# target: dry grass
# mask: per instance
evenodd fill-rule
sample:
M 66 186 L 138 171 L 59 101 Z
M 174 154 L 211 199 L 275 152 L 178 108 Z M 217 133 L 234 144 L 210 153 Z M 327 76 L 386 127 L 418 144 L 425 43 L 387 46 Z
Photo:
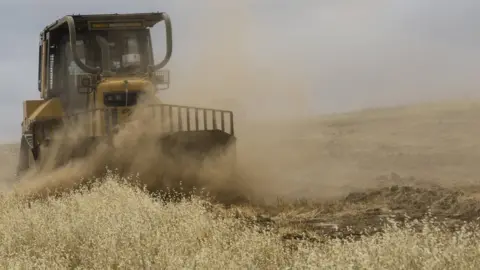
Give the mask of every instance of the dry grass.
M 27 203 L 20 198 L 8 195 L 0 199 L 0 264 L 2 268 L 109 269 L 178 269 L 182 268 L 215 269 L 285 269 L 289 268 L 354 269 L 472 269 L 480 267 L 480 237 L 477 230 L 461 230 L 451 233 L 427 222 L 423 222 L 424 229 L 419 233 L 412 227 L 398 228 L 393 224 L 388 226 L 385 233 L 363 238 L 359 240 L 329 240 L 325 242 L 298 241 L 290 243 L 282 238 L 276 231 L 268 231 L 266 226 L 253 224 L 235 214 L 235 209 L 224 209 L 199 198 L 177 202 L 161 202 L 150 197 L 141 190 L 109 176 L 108 181 L 88 191 L 84 190 L 59 198 Z

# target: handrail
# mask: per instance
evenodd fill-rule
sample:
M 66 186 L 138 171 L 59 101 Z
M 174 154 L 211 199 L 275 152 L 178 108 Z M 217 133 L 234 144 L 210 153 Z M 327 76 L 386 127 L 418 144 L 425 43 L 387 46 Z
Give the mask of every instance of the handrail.
M 70 47 L 73 58 L 73 59 L 78 66 L 84 71 L 88 73 L 97 74 L 95 73 L 99 73 L 103 70 L 99 67 L 92 67 L 81 61 L 78 55 L 76 47 L 76 41 L 77 43 L 75 24 L 74 20 L 72 16 L 65 16 L 64 19 L 66 22 L 68 26 L 69 34 Z
M 175 130 L 174 126 L 177 126 L 176 131 L 189 131 L 212 130 L 219 130 L 234 135 L 233 111 L 207 108 L 180 105 L 164 104 L 149 104 L 144 107 L 135 108 L 132 110 L 143 109 L 152 109 L 153 118 L 160 114 L 161 120 L 162 121 L 168 120 L 169 127 L 168 130 L 173 133 Z M 104 114 L 98 119 L 103 119 L 103 121 L 108 121 L 108 123 L 104 123 L 108 129 L 113 128 L 119 124 L 117 120 L 119 115 L 119 109 L 115 107 L 111 108 L 99 108 L 82 111 L 64 116 L 65 120 L 77 119 L 83 115 L 91 114 L 92 119 L 96 112 L 100 112 Z M 178 114 L 175 120 L 174 118 L 174 112 Z M 165 108 L 168 108 L 168 113 L 165 113 Z M 182 117 L 183 113 L 186 113 L 185 118 Z M 209 123 L 211 124 L 212 128 L 208 128 Z M 228 131 L 227 128 L 228 124 L 230 127 Z M 105 131 L 109 133 L 110 129 Z M 208 115 L 209 111 L 212 115 Z M 158 111 L 154 109 L 161 109 Z M 203 122 L 202 126 L 199 124 Z
M 172 27 L 171 20 L 168 14 L 163 12 L 161 15 L 165 24 L 166 40 L 166 53 L 164 59 L 159 63 L 150 67 L 151 69 L 155 71 L 160 69 L 164 67 L 169 61 L 171 57 L 172 53 L 172 46 L 173 41 L 172 34 Z

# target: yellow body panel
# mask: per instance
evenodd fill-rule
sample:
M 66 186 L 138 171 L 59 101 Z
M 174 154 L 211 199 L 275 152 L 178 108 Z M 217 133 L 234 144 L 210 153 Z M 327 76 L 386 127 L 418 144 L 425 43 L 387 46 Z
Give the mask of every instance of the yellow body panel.
M 61 118 L 63 115 L 63 107 L 60 100 L 57 98 L 53 98 L 42 102 L 30 115 L 27 119 L 30 120 L 38 120 L 56 118 Z
M 30 100 L 24 101 L 24 120 L 22 124 L 22 130 L 28 129 L 30 123 L 34 121 L 54 119 L 60 119 L 63 115 L 63 107 L 59 99 L 55 98 L 47 100 Z
M 109 92 L 115 92 L 138 91 L 143 91 L 152 95 L 152 99 L 148 101 L 150 101 L 155 104 L 162 103 L 155 94 L 155 87 L 150 80 L 145 78 L 133 77 L 124 77 L 120 78 L 116 78 L 112 78 L 104 79 L 97 87 L 95 97 L 96 95 L 96 108 L 103 107 L 103 94 Z
M 136 77 L 124 77 L 120 78 L 111 78 L 105 79 L 98 85 L 97 90 L 99 93 L 115 91 L 125 91 L 125 87 L 127 84 L 128 90 L 142 90 L 146 91 L 150 90 L 154 90 L 153 84 L 147 79 Z
M 90 114 L 91 121 L 89 131 L 89 135 L 94 137 L 108 135 L 108 131 L 111 127 L 110 125 L 113 120 L 117 124 L 125 123 L 128 117 L 132 112 L 134 106 L 105 107 L 103 98 L 105 93 L 119 92 L 123 93 L 127 92 L 136 92 L 141 91 L 145 93 L 149 96 L 148 103 L 153 104 L 157 104 L 161 103 L 160 99 L 155 95 L 155 87 L 149 79 L 140 77 L 116 77 L 112 78 L 106 78 L 98 84 L 95 93 L 90 94 L 90 104 L 94 105 L 89 110 L 99 109 Z M 104 115 L 113 109 L 115 112 L 115 116 L 111 115 Z M 104 111 L 100 109 L 108 109 L 108 111 Z
M 23 102 L 23 112 L 24 120 L 28 118 L 41 104 L 45 102 L 44 100 L 27 100 Z

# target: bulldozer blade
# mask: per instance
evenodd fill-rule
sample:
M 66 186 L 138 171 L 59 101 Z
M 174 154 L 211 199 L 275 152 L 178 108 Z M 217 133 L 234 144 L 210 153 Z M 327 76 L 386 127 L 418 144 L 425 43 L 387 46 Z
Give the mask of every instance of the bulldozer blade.
M 109 142 L 109 138 L 86 138 L 73 147 L 65 143 L 65 146 L 52 144 L 57 149 L 42 148 L 48 158 L 55 158 L 55 168 L 60 168 L 66 165 L 71 161 L 78 160 L 89 163 L 84 184 L 90 185 L 91 181 L 103 181 L 109 170 L 114 172 L 120 177 L 138 176 L 137 180 L 149 193 L 164 196 L 170 196 L 168 191 L 176 191 L 172 194 L 179 194 L 188 195 L 194 190 L 207 192 L 211 198 L 221 198 L 221 202 L 234 198 L 238 200 L 245 200 L 236 178 L 235 136 L 219 130 L 203 130 L 199 131 L 181 131 L 167 134 L 153 139 L 139 139 L 137 143 L 125 145 L 125 148 L 113 147 Z M 213 169 L 220 172 L 220 178 L 215 171 L 216 182 L 212 184 L 209 174 L 202 174 L 205 162 L 212 160 Z M 146 155 L 141 151 L 146 149 L 151 152 Z M 89 159 L 91 155 L 96 155 L 93 162 Z M 216 158 L 222 159 L 220 163 L 216 163 Z M 155 157 L 149 156 L 153 152 Z M 42 164 L 42 159 L 37 161 Z M 101 152 L 95 152 L 98 148 Z
M 208 156 L 214 154 L 219 154 L 223 153 L 235 143 L 235 138 L 229 134 L 218 130 L 211 130 L 205 131 L 202 130 L 198 131 L 182 131 L 169 134 L 161 138 L 160 141 L 163 153 L 169 156 L 174 157 L 178 155 L 187 155 L 196 159 L 203 159 Z
M 90 137 L 79 142 L 74 146 L 66 144 L 55 145 L 56 150 L 51 151 L 47 145 L 43 150 L 42 156 L 46 156 L 55 155 L 55 168 L 61 167 L 73 160 L 87 158 L 91 155 L 103 155 L 104 166 L 100 169 L 102 176 L 106 167 L 115 170 L 122 175 L 126 170 L 130 173 L 135 173 L 135 166 L 130 165 L 139 159 L 148 164 L 141 167 L 149 167 L 158 168 L 156 164 L 148 165 L 149 162 L 158 162 L 172 166 L 178 171 L 186 170 L 186 166 L 190 170 L 203 164 L 208 159 L 220 158 L 229 154 L 230 158 L 235 156 L 235 146 L 236 138 L 230 134 L 219 130 L 200 130 L 198 131 L 179 131 L 159 136 L 152 141 L 151 138 L 138 138 L 135 143 L 129 143 L 124 146 L 118 145 L 114 147 L 109 139 L 100 137 L 96 138 Z M 154 146 L 155 160 L 149 160 L 148 156 L 144 157 L 142 152 L 145 150 L 151 151 Z M 95 152 L 103 142 L 103 152 Z M 229 165 L 234 166 L 235 162 L 234 159 L 229 161 Z M 129 150 L 136 153 L 131 155 Z M 95 164 L 99 167 L 100 164 Z
M 198 131 L 180 131 L 160 136 L 153 142 L 147 138 L 138 138 L 138 145 L 145 141 L 148 147 L 158 147 L 163 157 L 171 159 L 177 159 L 179 158 L 191 160 L 202 161 L 209 157 L 214 157 L 220 155 L 225 154 L 227 150 L 234 151 L 235 137 L 219 130 L 202 130 Z M 42 148 L 41 156 L 44 157 L 52 154 L 56 156 L 56 167 L 63 166 L 71 160 L 84 158 L 94 153 L 94 150 L 97 149 L 102 142 L 106 145 L 111 145 L 107 138 L 99 137 L 88 137 L 76 143 L 74 146 L 67 142 L 56 145 L 52 142 Z M 112 148 L 107 148 L 111 155 L 115 155 L 115 150 L 112 145 Z M 57 150 L 52 153 L 49 148 L 53 144 Z M 124 147 L 128 148 L 133 145 L 127 145 Z
M 162 155 L 165 159 L 164 167 L 160 169 L 162 175 L 156 175 L 156 179 L 151 179 L 150 186 L 146 188 L 151 192 L 155 193 L 166 189 L 173 190 L 181 189 L 183 194 L 187 193 L 193 190 L 205 190 L 210 194 L 211 198 L 220 196 L 232 198 L 234 194 L 240 192 L 240 188 L 237 182 L 236 159 L 236 138 L 230 134 L 224 132 L 220 130 L 204 130 L 200 131 L 186 131 L 176 132 L 165 136 L 159 139 L 159 145 Z M 206 164 L 215 171 L 214 175 L 204 175 L 203 167 Z M 212 177 L 217 179 L 210 179 Z

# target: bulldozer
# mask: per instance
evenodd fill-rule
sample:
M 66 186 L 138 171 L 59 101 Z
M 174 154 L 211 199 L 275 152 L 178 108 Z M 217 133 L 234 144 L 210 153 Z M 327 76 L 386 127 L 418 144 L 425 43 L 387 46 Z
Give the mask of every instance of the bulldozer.
M 163 132 L 158 139 L 159 150 L 169 154 L 165 156 L 188 155 L 198 160 L 206 157 L 211 153 L 218 153 L 225 149 L 234 147 L 235 139 L 232 111 L 188 106 L 163 103 L 156 93 L 170 88 L 170 71 L 165 68 L 172 55 L 172 26 L 170 16 L 164 12 L 145 13 L 66 15 L 50 24 L 41 31 L 38 54 L 38 89 L 41 98 L 37 100 L 27 100 L 23 102 L 23 117 L 17 174 L 20 175 L 42 163 L 42 159 L 48 158 L 49 148 L 57 140 L 69 140 L 53 135 L 56 131 L 80 125 L 78 119 L 82 119 L 81 128 L 83 133 L 80 143 L 67 156 L 63 155 L 56 166 L 62 166 L 69 160 L 87 155 L 91 149 L 97 147 L 99 142 L 109 143 L 122 125 L 128 122 L 132 113 L 138 106 L 138 100 L 143 96 L 149 96 L 149 103 L 141 108 L 151 112 L 152 117 L 163 123 Z M 166 51 L 164 58 L 157 64 L 154 58 L 151 30 L 162 21 L 165 27 Z

